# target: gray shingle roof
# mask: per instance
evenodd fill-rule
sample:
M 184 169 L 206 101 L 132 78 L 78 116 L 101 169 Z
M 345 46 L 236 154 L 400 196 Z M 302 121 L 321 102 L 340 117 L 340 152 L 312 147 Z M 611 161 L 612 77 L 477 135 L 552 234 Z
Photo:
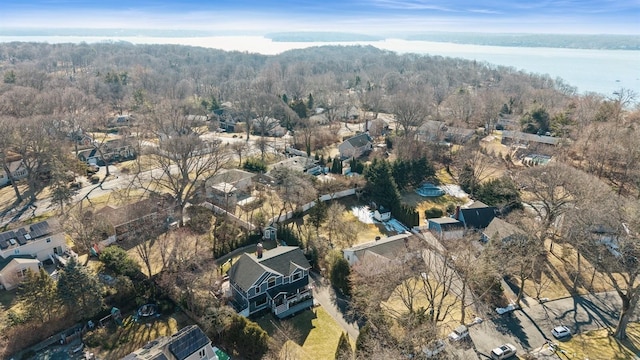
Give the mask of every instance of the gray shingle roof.
M 365 146 L 372 141 L 366 133 L 362 133 L 362 134 L 357 135 L 346 140 L 346 142 L 350 143 L 354 148 L 359 148 Z
M 503 240 L 508 237 L 515 234 L 523 234 L 524 232 L 518 227 L 503 220 L 498 218 L 494 218 L 488 226 L 483 232 L 485 236 L 489 239 L 496 237 L 495 240 Z
M 265 273 L 273 273 L 287 276 L 291 274 L 298 268 L 309 269 L 311 266 L 299 247 L 291 246 L 279 246 L 271 250 L 264 250 L 262 258 L 258 259 L 255 254 L 251 254 L 245 253 L 235 262 L 229 271 L 229 275 L 230 281 L 234 283 L 246 292 Z

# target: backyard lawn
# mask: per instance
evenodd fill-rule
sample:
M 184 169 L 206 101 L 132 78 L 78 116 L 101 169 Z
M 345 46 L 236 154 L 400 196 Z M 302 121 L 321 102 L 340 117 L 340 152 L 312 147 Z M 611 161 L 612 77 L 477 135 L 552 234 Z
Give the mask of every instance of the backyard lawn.
M 85 335 L 84 339 L 85 343 L 89 350 L 95 354 L 97 358 L 106 360 L 117 359 L 121 359 L 130 353 L 144 346 L 150 341 L 163 336 L 170 336 L 182 328 L 192 324 L 188 317 L 182 313 L 175 313 L 175 314 L 164 316 L 151 320 L 138 322 L 134 322 L 130 316 L 124 319 L 124 325 L 121 327 L 110 326 L 112 327 L 99 328 Z
M 333 360 L 338 343 L 343 330 L 337 322 L 321 307 L 317 307 L 310 310 L 306 310 L 296 315 L 292 318 L 288 320 L 276 320 L 272 315 L 268 314 L 257 320 L 259 325 L 272 336 L 276 335 L 279 329 L 286 327 L 288 331 L 285 331 L 290 339 L 282 349 L 289 354 L 289 358 L 304 359 Z M 355 339 L 350 339 L 352 346 L 355 344 Z M 296 329 L 290 332 L 290 328 Z
M 607 329 L 599 329 L 576 335 L 566 342 L 558 342 L 559 346 L 558 348 L 560 353 L 566 356 L 562 358 L 601 360 L 615 360 L 632 359 L 639 350 L 640 344 L 640 323 L 630 323 L 627 330 L 628 340 L 621 342 L 609 335 Z

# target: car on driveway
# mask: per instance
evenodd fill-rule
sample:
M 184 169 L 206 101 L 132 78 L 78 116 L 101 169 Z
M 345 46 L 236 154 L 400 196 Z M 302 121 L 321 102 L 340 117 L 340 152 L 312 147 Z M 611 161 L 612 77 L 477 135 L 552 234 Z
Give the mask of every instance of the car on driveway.
M 444 341 L 439 339 L 423 349 L 426 358 L 431 358 L 435 357 L 439 354 L 445 350 L 446 345 Z
M 469 333 L 468 328 L 464 325 L 460 325 L 449 334 L 448 337 L 450 341 L 457 342 L 463 340 L 468 337 Z
M 516 349 L 514 345 L 507 343 L 495 348 L 491 351 L 491 358 L 495 360 L 500 360 L 507 359 L 513 357 L 516 353 Z
M 566 326 L 556 326 L 552 331 L 552 335 L 557 339 L 561 339 L 566 338 L 571 336 L 571 332 L 569 328 Z

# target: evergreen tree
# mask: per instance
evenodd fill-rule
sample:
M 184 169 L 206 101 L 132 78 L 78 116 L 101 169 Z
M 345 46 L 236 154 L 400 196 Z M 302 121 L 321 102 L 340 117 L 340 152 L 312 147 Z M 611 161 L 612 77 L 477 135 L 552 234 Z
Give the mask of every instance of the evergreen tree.
M 415 187 L 420 185 L 424 180 L 435 176 L 435 170 L 426 157 L 423 156 L 417 159 L 411 159 L 411 167 L 409 183 Z
M 375 202 L 379 205 L 381 205 L 388 209 L 393 209 L 398 208 L 401 202 L 401 198 L 400 193 L 392 175 L 391 166 L 388 161 L 382 160 L 374 159 L 370 166 L 367 167 L 364 176 L 367 181 L 366 188 L 365 188 Z
M 332 265 L 330 272 L 330 280 L 333 287 L 341 291 L 345 295 L 350 295 L 350 289 L 349 280 L 350 270 L 349 263 L 343 257 L 339 257 Z
M 307 109 L 311 110 L 314 109 L 314 99 L 311 93 L 308 95 L 307 104 Z
M 325 202 L 320 201 L 320 199 L 316 199 L 316 205 L 309 210 L 310 223 L 315 227 L 317 235 L 319 233 L 319 229 L 327 217 L 327 206 Z
M 60 301 L 56 289 L 56 284 L 50 275 L 41 267 L 38 273 L 34 272 L 29 269 L 26 274 L 26 278 L 19 287 L 18 294 L 18 298 L 23 304 L 28 317 L 43 322 L 50 321 L 53 315 L 59 307 Z
M 96 277 L 79 264 L 75 258 L 71 258 L 64 269 L 61 273 L 57 285 L 57 292 L 62 302 L 66 307 L 71 316 L 78 320 L 85 318 L 90 318 L 100 311 L 102 306 L 102 288 Z
M 338 345 L 336 350 L 335 357 L 336 360 L 349 360 L 353 359 L 353 351 L 350 344 L 348 336 L 344 331 L 340 337 Z
M 411 168 L 411 164 L 405 160 L 399 159 L 393 162 L 392 168 L 392 172 L 394 180 L 399 189 L 405 189 L 409 185 L 410 181 L 410 176 L 412 173 Z
M 102 251 L 100 255 L 100 260 L 104 263 L 106 268 L 112 271 L 117 275 L 124 275 L 130 277 L 136 276 L 140 270 L 140 264 L 131 258 L 125 250 L 118 246 L 109 246 Z
M 289 104 L 289 100 L 286 94 L 283 94 L 282 97 L 282 101 L 286 104 L 288 105 Z
M 226 331 L 223 337 L 229 344 L 233 348 L 244 358 L 251 359 L 261 359 L 268 350 L 268 342 L 269 336 L 258 324 L 240 315 L 234 314 Z

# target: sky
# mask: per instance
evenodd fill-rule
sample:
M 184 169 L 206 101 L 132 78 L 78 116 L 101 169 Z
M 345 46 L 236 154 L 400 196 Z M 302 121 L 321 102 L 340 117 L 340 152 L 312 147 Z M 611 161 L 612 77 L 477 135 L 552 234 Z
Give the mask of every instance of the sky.
M 235 32 L 262 34 L 269 32 L 314 31 L 352 32 L 376 35 L 386 35 L 396 33 L 443 31 L 448 32 L 542 33 L 593 34 L 640 34 L 640 0 L 373 0 L 186 0 L 182 1 L 120 0 L 89 1 L 85 0 L 0 0 L 0 29 L 27 28 L 181 29 L 231 33 Z

